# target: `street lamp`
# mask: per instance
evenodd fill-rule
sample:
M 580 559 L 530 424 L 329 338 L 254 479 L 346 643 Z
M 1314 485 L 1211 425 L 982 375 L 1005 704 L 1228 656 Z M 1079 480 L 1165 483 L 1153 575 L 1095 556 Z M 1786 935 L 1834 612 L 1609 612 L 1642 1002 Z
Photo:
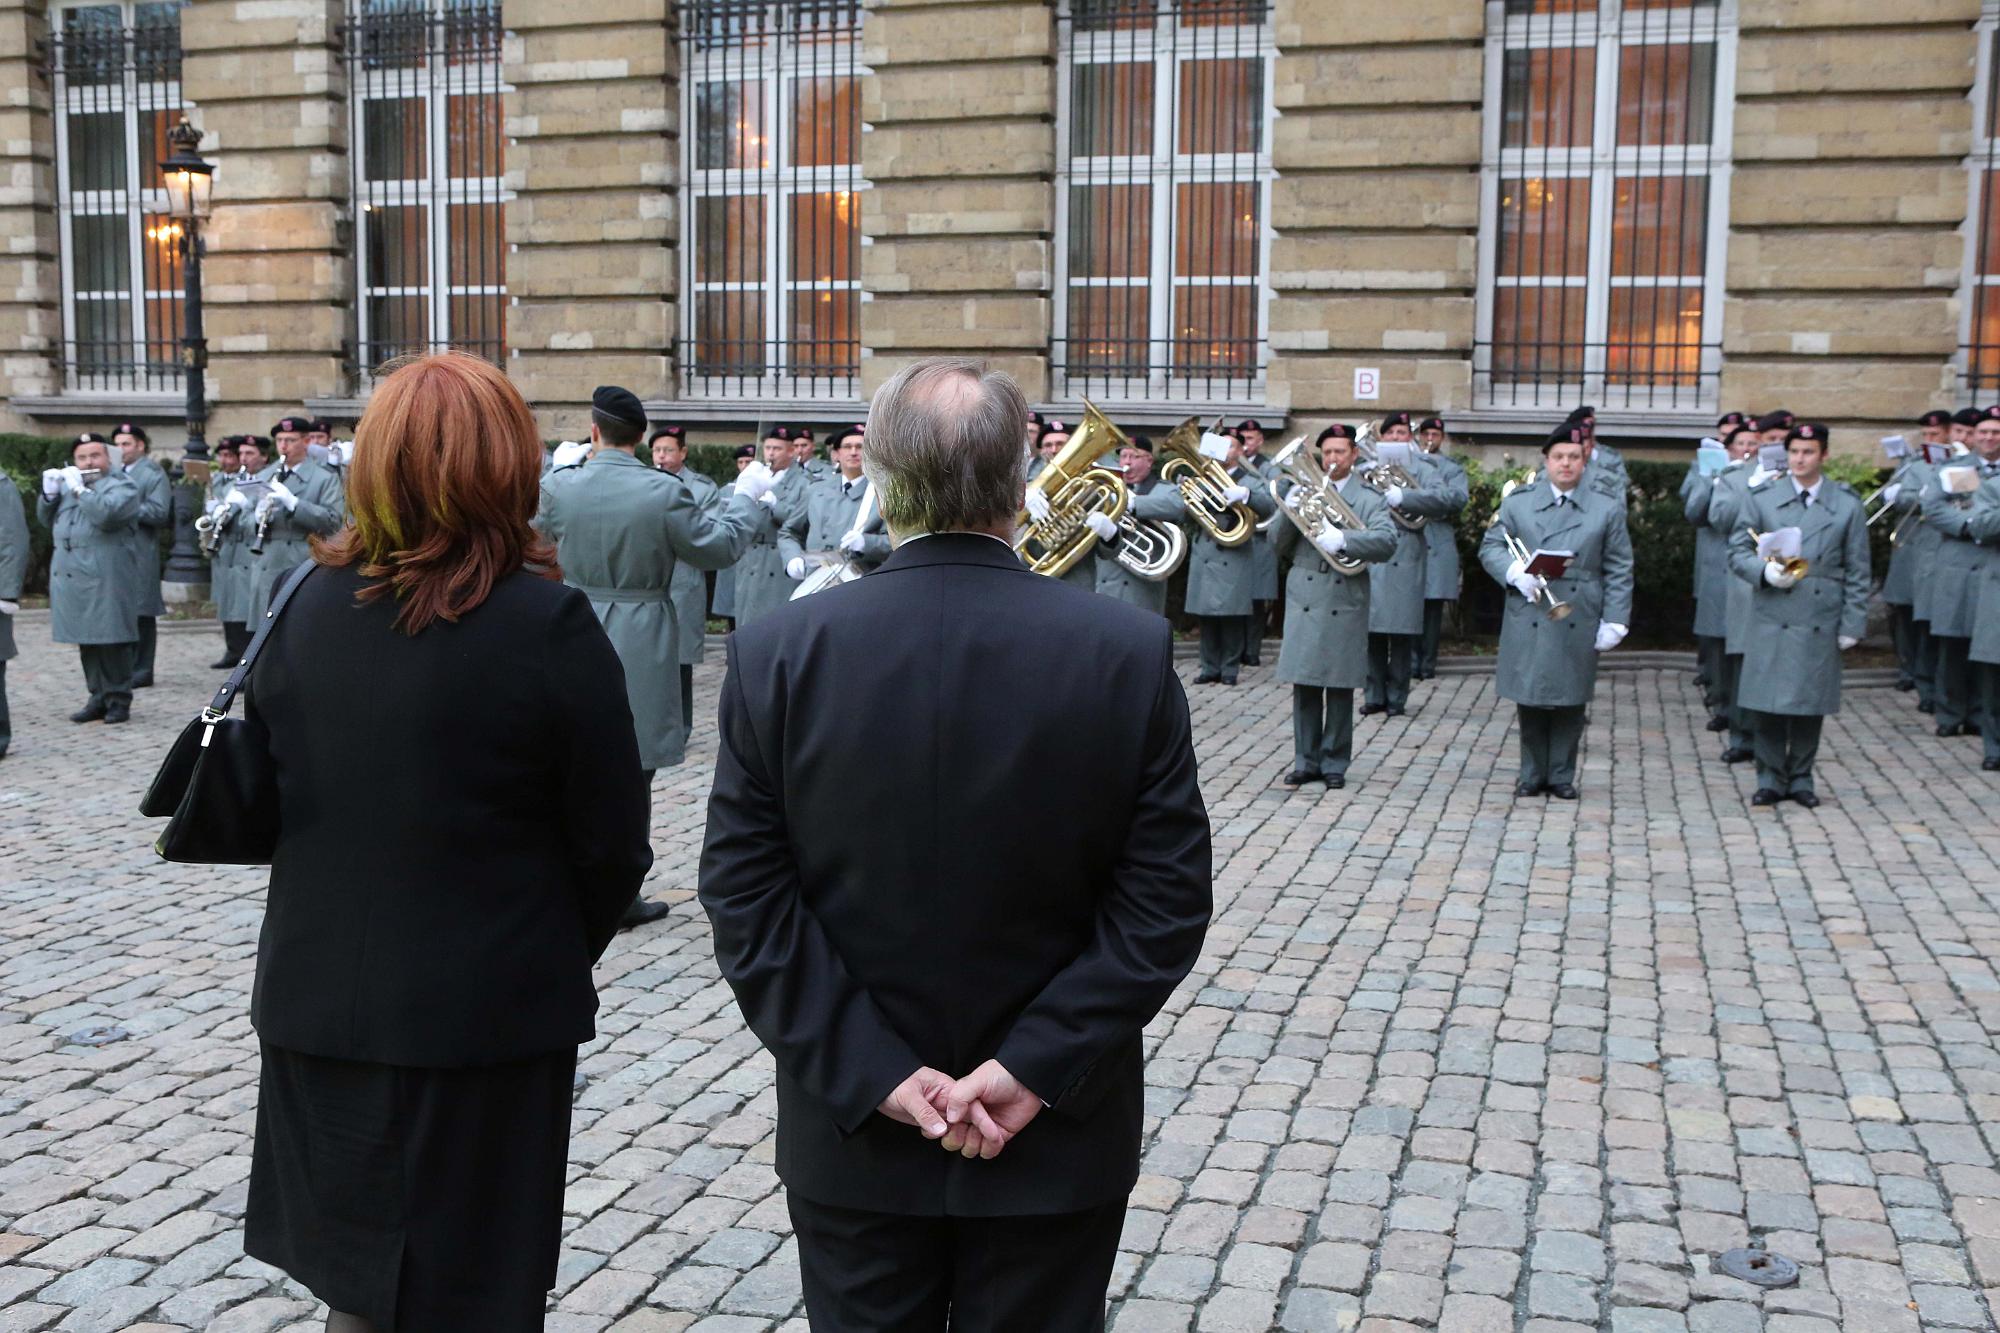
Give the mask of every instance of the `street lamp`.
M 201 264 L 204 248 L 199 232 L 200 223 L 209 216 L 214 165 L 199 156 L 200 132 L 183 116 L 167 136 L 172 152 L 159 165 L 168 199 L 168 215 L 179 224 L 177 241 L 184 278 L 182 349 L 187 437 L 173 504 L 173 540 L 162 576 L 163 584 L 199 585 L 208 583 L 207 567 L 198 552 L 192 523 L 204 503 L 210 468 L 205 436 L 206 412 L 204 371 L 207 361 L 201 302 Z

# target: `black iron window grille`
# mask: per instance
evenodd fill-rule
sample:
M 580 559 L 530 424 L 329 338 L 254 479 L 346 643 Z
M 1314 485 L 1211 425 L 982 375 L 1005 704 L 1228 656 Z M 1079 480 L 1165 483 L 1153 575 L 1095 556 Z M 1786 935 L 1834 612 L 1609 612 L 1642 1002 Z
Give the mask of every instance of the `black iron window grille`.
M 692 0 L 677 7 L 683 101 L 682 334 L 677 359 L 681 390 L 687 397 L 854 398 L 860 358 L 860 252 L 861 130 L 858 49 L 863 8 L 860 0 Z
M 498 363 L 506 356 L 505 208 L 501 5 L 498 0 L 350 0 L 344 45 L 350 84 L 350 152 L 358 306 L 358 367 L 364 378 L 397 356 L 447 348 L 469 351 Z
M 1267 226 L 1270 178 L 1270 74 L 1273 51 L 1268 0 L 1069 0 L 1058 13 L 1060 52 L 1057 196 L 1058 266 L 1052 359 L 1058 395 L 1133 401 L 1165 398 L 1253 402 L 1262 398 L 1268 339 Z
M 1995 197 L 2000 181 L 2000 94 L 1996 92 L 1996 75 L 2000 75 L 2000 0 L 1986 0 L 1979 27 L 1982 38 L 1973 96 L 1975 128 L 1973 150 L 1968 160 L 1972 178 L 1971 225 L 1975 229 L 1968 245 L 1970 291 L 1960 352 L 1960 377 L 1966 394 L 1974 403 L 2000 401 L 2000 198 Z
M 167 216 L 167 199 L 158 163 L 170 153 L 166 136 L 182 113 L 180 16 L 184 0 L 126 1 L 59 8 L 53 18 L 47 61 L 54 95 L 59 241 L 63 292 L 61 366 L 65 392 L 174 392 L 180 389 L 181 278 L 178 222 Z
M 1475 401 L 1482 407 L 1552 407 L 1587 401 L 1615 409 L 1700 412 L 1714 411 L 1721 367 L 1720 332 L 1736 17 L 1736 0 L 1489 0 L 1479 330 L 1474 361 Z

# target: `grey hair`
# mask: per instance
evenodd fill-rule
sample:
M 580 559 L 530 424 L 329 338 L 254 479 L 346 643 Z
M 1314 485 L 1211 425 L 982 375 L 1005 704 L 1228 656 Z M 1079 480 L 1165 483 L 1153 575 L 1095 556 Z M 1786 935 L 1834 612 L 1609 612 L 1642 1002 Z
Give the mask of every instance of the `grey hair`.
M 887 525 L 900 536 L 987 527 L 1016 518 L 1022 500 L 1026 474 L 1022 442 L 1028 412 L 1024 396 L 1012 377 L 972 358 L 936 357 L 914 362 L 883 383 L 872 398 L 863 449 L 864 472 L 879 494 L 879 508 Z

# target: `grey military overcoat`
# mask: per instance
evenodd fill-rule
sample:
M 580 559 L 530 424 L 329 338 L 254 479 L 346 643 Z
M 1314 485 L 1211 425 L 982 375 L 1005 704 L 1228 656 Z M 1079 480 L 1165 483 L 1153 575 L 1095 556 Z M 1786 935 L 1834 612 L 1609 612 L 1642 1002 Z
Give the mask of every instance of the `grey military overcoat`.
M 671 587 L 671 597 L 678 625 L 680 665 L 693 665 L 704 661 L 708 589 L 705 569 L 689 561 L 676 561 Z M 687 488 L 699 511 L 707 515 L 727 501 L 712 478 L 685 464 L 677 477 Z
M 227 506 L 217 511 L 216 520 L 224 525 L 216 540 L 215 550 L 210 562 L 211 597 L 216 606 L 218 618 L 224 622 L 245 623 L 250 619 L 250 585 L 252 562 L 248 547 L 254 531 L 253 509 Z M 231 474 L 218 474 L 212 479 L 210 493 L 212 502 L 222 505 L 237 488 L 237 479 Z
M 1880 520 L 1893 537 L 1889 567 L 1882 584 L 1882 600 L 1893 605 L 1913 606 L 1917 593 L 1921 552 L 1927 546 L 1934 551 L 1934 536 L 1927 542 L 1922 538 L 1921 505 L 1923 488 L 1931 482 L 1931 468 L 1922 460 L 1906 459 L 1892 474 L 1890 483 L 1901 487 L 1889 514 Z
M 1253 538 L 1253 554 L 1255 565 L 1253 577 L 1253 596 L 1256 601 L 1274 601 L 1277 597 L 1281 571 L 1275 541 L 1278 527 L 1289 521 L 1280 518 L 1265 531 Z M 1268 486 L 1273 479 L 1275 471 L 1269 458 L 1260 454 L 1254 458 L 1245 454 L 1245 467 Z
M 172 489 L 167 473 L 151 456 L 142 455 L 124 470 L 141 494 L 141 506 L 136 516 L 132 534 L 139 598 L 138 615 L 158 618 L 166 613 L 161 587 L 161 567 L 160 532 L 170 521 Z
M 841 478 L 837 474 L 810 484 L 803 504 L 793 510 L 778 534 L 778 547 L 786 567 L 793 558 L 807 558 L 836 549 L 853 525 L 865 501 L 870 482 L 861 477 L 853 489 L 844 491 Z M 863 569 L 871 569 L 889 557 L 892 547 L 879 508 L 879 504 L 863 531 L 863 547 L 858 559 Z
M 271 500 L 264 547 L 251 559 L 247 621 L 254 623 L 262 616 L 276 585 L 291 571 L 310 557 L 309 537 L 332 535 L 345 523 L 345 505 L 341 482 L 333 470 L 309 458 L 295 468 L 285 485 L 299 501 L 289 513 L 281 503 Z M 244 539 L 253 543 L 257 524 L 254 508 L 238 515 L 235 523 L 245 528 Z M 256 479 L 268 483 L 281 480 L 282 462 L 267 466 Z
M 1110 547 L 1100 542 L 1095 548 L 1092 559 L 1082 563 L 1094 573 L 1094 590 L 1099 594 L 1164 615 L 1170 578 L 1156 581 L 1141 578 L 1119 563 Z M 1171 526 L 1185 523 L 1186 509 L 1179 487 L 1164 483 L 1157 475 L 1150 475 L 1133 492 L 1129 513 L 1135 518 Z
M 136 642 L 139 599 L 132 543 L 132 527 L 142 499 L 137 486 L 114 465 L 114 470 L 88 485 L 80 497 L 63 488 L 54 501 L 41 497 L 36 508 L 41 521 L 52 530 L 54 541 L 50 583 L 51 635 L 55 642 L 80 645 Z
M 1519 704 L 1541 707 L 1574 707 L 1590 702 L 1597 668 L 1596 633 L 1601 624 L 1631 625 L 1633 560 L 1623 504 L 1580 484 L 1563 505 L 1544 476 L 1534 485 L 1517 491 L 1501 503 L 1498 522 L 1485 532 L 1480 551 L 1482 566 L 1504 590 L 1504 609 L 1496 677 L 1496 693 Z M 1565 620 L 1550 620 L 1542 602 L 1530 603 L 1505 581 L 1513 558 L 1504 539 L 1509 531 L 1529 550 L 1567 550 L 1575 553 L 1565 576 L 1549 583 L 1554 596 L 1573 608 Z
M 767 502 L 758 503 L 747 543 L 732 569 L 732 607 L 738 628 L 787 603 L 798 584 L 786 572 L 786 560 L 778 544 L 783 525 L 805 504 L 811 480 L 803 469 L 794 465 L 781 474 Z
M 1931 633 L 1942 637 L 1970 638 L 1973 632 L 1978 593 L 1977 582 L 1985 558 L 1978 544 L 1965 535 L 1972 497 L 1945 493 L 1942 477 L 1950 468 L 1941 468 L 1925 488 L 1922 501 L 1924 520 L 1939 537 L 1939 545 L 1931 561 L 1928 573 L 1931 586 L 1928 617 Z M 1995 469 L 1990 465 L 1967 461 L 1953 466 L 1970 466 L 1981 476 L 1981 490 L 1994 484 Z
M 1741 461 L 1732 464 L 1719 475 L 1709 501 L 1709 525 L 1724 543 L 1725 551 L 1747 503 L 1750 482 L 1757 470 L 1751 462 Z M 1745 653 L 1751 621 L 1751 589 L 1732 574 L 1726 581 L 1724 592 L 1725 651 L 1733 656 Z M 1775 479 L 1767 474 L 1758 483 L 1760 488 Z
M 1255 587 L 1255 538 L 1241 546 L 1226 548 L 1216 543 L 1200 525 L 1189 520 L 1190 547 L 1185 611 L 1193 616 L 1247 616 L 1252 613 Z M 1261 477 L 1240 466 L 1231 473 L 1231 480 L 1249 491 L 1248 505 L 1260 519 L 1275 513 L 1275 503 Z
M 1428 571 L 1429 528 L 1459 511 L 1464 502 L 1456 500 L 1442 468 L 1425 455 L 1415 455 L 1410 473 L 1416 488 L 1405 490 L 1401 508 L 1404 515 L 1429 519 L 1422 530 L 1412 531 L 1396 523 L 1397 547 L 1388 560 L 1370 565 L 1370 631 L 1384 634 L 1415 635 L 1423 632 L 1423 606 L 1429 587 Z
M 19 493 L 8 478 L 0 475 L 0 601 L 19 603 L 23 591 L 30 552 L 25 509 Z M 18 652 L 14 630 L 15 615 L 0 613 L 0 663 L 13 658 Z
M 1288 518 L 1281 518 L 1273 533 L 1275 548 L 1286 565 L 1284 633 L 1275 676 L 1282 683 L 1330 689 L 1359 689 L 1365 686 L 1368 672 L 1367 645 L 1371 581 L 1369 569 L 1347 576 L 1334 569 Z M 1351 476 L 1337 489 L 1366 526 L 1346 533 L 1344 555 L 1374 565 L 1389 558 L 1397 548 L 1399 532 L 1383 499 Z
M 1969 655 L 1973 661 L 2000 666 L 2000 483 L 1988 482 L 1975 493 L 1968 526 L 1969 534 L 1979 545 L 1984 555 L 1977 588 L 1976 617 Z
M 1695 465 L 1690 465 L 1680 490 L 1684 516 L 1695 531 L 1693 586 L 1695 609 L 1692 632 L 1697 636 L 1719 638 L 1726 636 L 1727 590 L 1730 579 L 1727 570 L 1727 542 L 1721 531 L 1710 524 L 1709 515 L 1713 493 L 1719 477 L 1703 476 Z
M 1463 462 L 1439 451 L 1421 456 L 1434 469 L 1446 508 L 1425 525 L 1426 550 L 1425 599 L 1455 601 L 1461 593 L 1462 574 L 1455 525 L 1469 501 L 1469 478 Z
M 1866 632 L 1866 609 L 1871 577 L 1868 538 L 1861 498 L 1841 482 L 1822 481 L 1818 499 L 1808 507 L 1788 475 L 1753 489 L 1730 535 L 1731 573 L 1751 590 L 1751 621 L 1738 688 L 1737 705 L 1748 710 L 1785 715 L 1827 715 L 1839 710 L 1842 669 L 1838 637 L 1845 635 L 1858 639 Z M 1767 534 L 1786 527 L 1799 527 L 1809 573 L 1791 589 L 1772 588 L 1764 579 L 1766 561 L 1757 555 L 1752 530 Z

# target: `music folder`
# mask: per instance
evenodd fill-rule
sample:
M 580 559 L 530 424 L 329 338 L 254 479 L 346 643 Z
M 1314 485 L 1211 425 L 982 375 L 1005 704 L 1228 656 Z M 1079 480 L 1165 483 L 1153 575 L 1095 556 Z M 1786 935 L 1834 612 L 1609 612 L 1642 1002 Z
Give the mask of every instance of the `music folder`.
M 1798 527 L 1784 527 L 1758 536 L 1757 543 L 1757 555 L 1764 560 L 1787 560 L 1799 557 L 1802 552 L 1802 530 Z
M 1575 555 L 1574 551 L 1536 549 L 1525 565 L 1525 573 L 1547 580 L 1555 580 L 1563 577 Z

